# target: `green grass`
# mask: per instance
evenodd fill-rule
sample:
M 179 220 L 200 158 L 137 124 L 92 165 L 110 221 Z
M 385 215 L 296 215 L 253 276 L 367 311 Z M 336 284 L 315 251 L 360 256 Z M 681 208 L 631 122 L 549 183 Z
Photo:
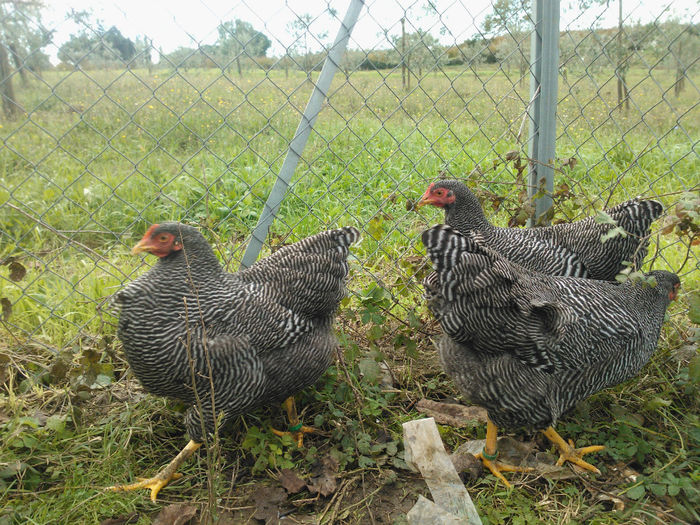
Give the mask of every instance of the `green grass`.
M 148 224 L 173 218 L 199 224 L 232 270 L 237 269 L 249 230 L 255 225 L 312 87 L 302 73 L 248 71 L 242 80 L 212 70 L 136 71 L 51 72 L 18 93 L 27 116 L 1 123 L 0 174 L 0 260 L 13 256 L 28 272 L 17 282 L 9 278 L 10 266 L 0 266 L 0 294 L 13 308 L 0 327 L 0 523 L 94 523 L 109 517 L 139 513 L 139 523 L 148 523 L 165 501 L 187 501 L 204 507 L 211 498 L 243 520 L 252 513 L 249 493 L 283 466 L 310 473 L 313 456 L 273 437 L 267 427 L 283 423 L 276 407 L 246 416 L 222 434 L 220 455 L 212 476 L 204 452 L 184 468 L 185 479 L 164 492 L 155 506 L 144 494 L 111 494 L 98 489 L 155 471 L 186 443 L 177 405 L 141 394 L 120 352 L 108 299 L 127 280 L 143 271 L 141 260 L 127 254 Z M 520 148 L 515 140 L 529 96 L 528 86 L 513 86 L 501 71 L 485 68 L 474 73 L 452 68 L 444 75 L 428 74 L 415 92 L 403 93 L 399 74 L 364 72 L 336 76 L 329 101 L 318 120 L 269 240 L 274 247 L 334 225 L 355 224 L 363 229 L 350 284 L 353 293 L 339 315 L 346 363 L 333 366 L 317 386 L 300 394 L 305 418 L 325 433 L 308 439 L 311 452 L 334 455 L 340 462 L 345 492 L 328 508 L 330 498 L 302 504 L 300 512 L 362 523 L 373 510 L 400 524 L 404 510 L 395 501 L 413 501 L 426 490 L 422 482 L 403 468 L 400 423 L 420 416 L 412 407 L 419 398 L 459 397 L 451 382 L 441 373 L 428 336 L 438 332 L 421 300 L 419 231 L 442 218 L 438 210 L 406 211 L 406 200 L 417 198 L 440 172 L 468 179 L 471 186 L 506 198 L 497 211 L 485 200 L 495 222 L 504 226 L 521 207 L 516 169 L 498 156 Z M 672 309 L 657 354 L 638 378 L 586 401 L 560 423 L 560 431 L 581 445 L 604 441 L 609 448 L 594 458 L 603 475 L 563 481 L 529 480 L 508 493 L 489 476 L 468 487 L 487 522 L 627 523 L 632 519 L 697 520 L 698 492 L 687 483 L 699 480 L 698 385 L 693 329 L 687 317 L 690 292 L 698 289 L 697 255 L 688 252 L 688 236 L 659 235 L 653 267 L 681 271 L 684 293 Z M 693 151 L 700 123 L 692 117 L 699 77 L 676 99 L 668 71 L 629 72 L 633 109 L 616 111 L 611 72 L 598 72 L 595 82 L 570 70 L 567 83 L 561 80 L 557 156 L 579 161 L 557 173 L 556 185 L 566 182 L 572 193 L 558 203 L 556 219 L 577 218 L 636 195 L 660 198 L 672 216 L 683 191 L 697 190 L 698 156 Z M 440 428 L 449 448 L 484 434 L 484 428 Z M 376 384 L 377 360 L 386 362 L 395 377 L 394 391 L 384 392 Z M 622 498 L 625 508 L 614 512 L 601 494 Z M 640 474 L 634 483 L 619 473 L 624 465 Z

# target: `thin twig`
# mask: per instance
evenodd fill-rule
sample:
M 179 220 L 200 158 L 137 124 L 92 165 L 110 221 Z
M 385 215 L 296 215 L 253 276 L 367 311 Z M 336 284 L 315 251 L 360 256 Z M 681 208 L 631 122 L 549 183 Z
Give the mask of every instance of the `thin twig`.
M 217 476 L 219 436 L 218 432 L 219 422 L 216 416 L 215 391 L 213 379 L 213 369 L 208 348 L 208 340 L 204 318 L 198 291 L 193 279 L 188 254 L 183 245 L 183 250 L 189 283 L 196 302 L 202 333 L 201 341 L 207 368 L 210 391 L 212 420 L 214 427 L 214 441 L 210 447 L 207 441 L 207 431 L 205 423 L 206 416 L 202 408 L 197 389 L 193 362 L 189 351 L 190 367 L 193 378 L 193 387 L 198 404 L 198 408 L 200 412 L 200 422 L 204 441 L 207 445 L 206 449 L 208 474 L 208 505 L 210 517 L 216 514 L 216 495 L 214 489 L 214 480 Z M 187 301 L 183 298 L 187 320 Z M 188 341 L 190 336 L 188 322 Z
M 681 266 L 676 273 L 680 274 L 688 261 L 692 252 L 693 241 L 697 235 L 695 232 L 690 238 L 687 245 L 687 250 L 685 258 Z

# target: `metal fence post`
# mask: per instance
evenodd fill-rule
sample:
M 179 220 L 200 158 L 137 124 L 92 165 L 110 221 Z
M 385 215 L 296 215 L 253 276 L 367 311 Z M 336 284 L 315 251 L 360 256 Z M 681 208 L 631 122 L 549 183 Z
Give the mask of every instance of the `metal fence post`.
M 364 0 L 351 0 L 332 47 L 330 48 L 317 82 L 308 102 L 294 137 L 291 141 L 285 159 L 272 189 L 265 204 L 258 222 L 252 233 L 241 263 L 241 268 L 248 268 L 255 262 L 262 248 L 270 227 L 276 216 L 290 183 L 292 177 L 310 134 L 312 128 L 325 100 L 334 75 L 338 69 L 354 26 L 364 5 Z
M 530 225 L 548 223 L 547 212 L 552 208 L 552 200 L 554 172 L 551 166 L 555 158 L 556 120 L 556 111 L 558 88 L 559 42 L 559 28 L 560 4 L 559 0 L 534 0 L 532 15 L 535 26 L 531 42 L 531 74 L 530 97 L 533 102 L 530 106 L 529 149 L 529 157 L 534 160 L 530 163 L 529 184 L 529 194 L 535 205 L 535 221 L 530 220 Z

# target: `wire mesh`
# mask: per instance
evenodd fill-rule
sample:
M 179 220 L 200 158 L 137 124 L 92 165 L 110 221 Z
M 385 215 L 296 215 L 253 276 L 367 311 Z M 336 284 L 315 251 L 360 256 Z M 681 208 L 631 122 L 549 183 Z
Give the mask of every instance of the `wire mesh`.
M 274 182 L 342 15 L 325 3 L 305 8 L 281 3 L 263 12 L 247 2 L 209 6 L 201 35 L 190 34 L 182 17 L 174 30 L 181 46 L 167 49 L 146 31 L 132 38 L 89 13 L 75 11 L 50 24 L 39 7 L 11 2 L 0 5 L 0 84 L 4 116 L 0 124 L 0 161 L 2 346 L 36 349 L 21 366 L 31 368 L 36 355 L 110 344 L 115 319 L 106 307 L 112 294 L 151 263 L 128 256 L 128 250 L 149 224 L 173 218 L 201 226 L 232 272 L 236 268 Z M 425 268 L 418 241 L 422 228 L 443 218 L 437 209 L 410 209 L 430 181 L 440 177 L 462 178 L 476 191 L 493 222 L 521 226 L 530 215 L 526 186 L 531 20 L 528 2 L 367 2 L 301 159 L 262 253 L 329 227 L 350 224 L 360 227 L 365 237 L 357 249 L 350 288 L 365 313 L 376 307 L 395 322 L 379 332 L 401 346 L 408 343 L 395 326 L 420 326 L 420 279 Z M 680 225 L 687 192 L 697 192 L 698 140 L 698 5 L 680 13 L 650 2 L 625 2 L 625 10 L 597 4 L 561 12 L 557 150 L 553 220 L 573 220 L 636 195 L 659 198 Z M 655 267 L 670 267 L 697 283 L 698 254 L 692 250 L 692 231 L 657 238 Z

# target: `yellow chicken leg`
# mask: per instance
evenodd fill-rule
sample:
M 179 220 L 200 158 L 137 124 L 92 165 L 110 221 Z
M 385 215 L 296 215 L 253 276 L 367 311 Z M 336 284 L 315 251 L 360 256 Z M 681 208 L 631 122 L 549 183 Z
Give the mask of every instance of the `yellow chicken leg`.
M 556 465 L 561 466 L 566 461 L 573 463 L 584 469 L 600 475 L 600 471 L 594 466 L 582 460 L 582 455 L 603 450 L 606 447 L 599 445 L 589 446 L 576 449 L 572 440 L 567 443 L 551 426 L 541 432 L 559 449 L 560 455 Z
M 535 469 L 528 467 L 520 467 L 495 461 L 498 455 L 497 444 L 497 427 L 489 418 L 487 425 L 486 443 L 482 452 L 476 455 L 477 458 L 481 459 L 484 466 L 490 470 L 492 474 L 502 481 L 509 488 L 512 486 L 500 472 L 529 472 Z
M 183 475 L 175 471 L 203 444 L 190 440 L 189 442 L 170 463 L 154 476 L 146 479 L 140 478 L 140 481 L 131 484 L 112 486 L 105 490 L 120 491 L 128 491 L 146 488 L 151 490 L 151 494 L 150 499 L 155 502 L 159 491 L 169 483 L 174 480 L 179 479 Z
M 298 449 L 303 446 L 303 435 L 306 433 L 312 433 L 316 431 L 313 427 L 303 426 L 298 418 L 295 401 L 292 395 L 283 402 L 282 407 L 287 411 L 289 423 L 289 431 L 279 431 L 273 428 L 272 432 L 279 436 L 290 435 L 296 441 Z

